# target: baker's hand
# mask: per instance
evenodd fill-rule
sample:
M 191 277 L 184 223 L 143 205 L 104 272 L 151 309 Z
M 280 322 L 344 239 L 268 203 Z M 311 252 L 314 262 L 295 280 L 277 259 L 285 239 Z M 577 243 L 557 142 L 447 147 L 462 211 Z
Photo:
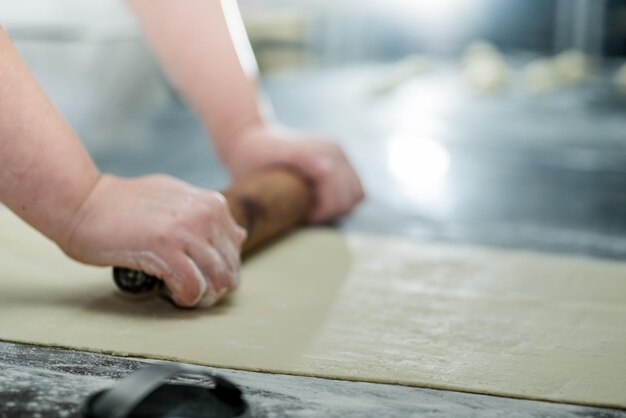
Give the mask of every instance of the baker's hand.
M 236 179 L 244 177 L 263 168 L 275 165 L 285 165 L 293 167 L 309 178 L 314 186 L 315 205 L 309 216 L 309 221 L 315 223 L 330 221 L 348 213 L 364 198 L 364 192 L 358 176 L 341 148 L 335 143 L 317 138 L 307 137 L 284 130 L 271 130 L 263 126 L 254 126 L 243 131 L 236 137 L 231 139 L 231 147 L 224 157 L 225 162 L 232 176 Z
M 245 231 L 236 224 L 230 213 L 224 197 L 216 192 L 196 188 L 170 177 L 159 175 L 128 179 L 103 175 L 66 228 L 58 244 L 65 253 L 76 260 L 93 265 L 116 266 L 141 270 L 164 281 L 176 304 L 186 307 L 211 305 L 238 286 L 240 261 L 240 249 L 246 235 Z

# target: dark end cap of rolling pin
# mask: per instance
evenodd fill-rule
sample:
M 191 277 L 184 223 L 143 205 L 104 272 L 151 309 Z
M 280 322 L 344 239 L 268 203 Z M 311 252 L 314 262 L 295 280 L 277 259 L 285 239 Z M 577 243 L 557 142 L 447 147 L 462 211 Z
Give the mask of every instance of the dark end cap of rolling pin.
M 113 277 L 115 282 L 119 289 L 128 294 L 141 295 L 148 293 L 150 293 L 160 287 L 161 282 L 158 278 L 149 275 L 141 271 L 124 268 L 116 267 L 113 270 Z

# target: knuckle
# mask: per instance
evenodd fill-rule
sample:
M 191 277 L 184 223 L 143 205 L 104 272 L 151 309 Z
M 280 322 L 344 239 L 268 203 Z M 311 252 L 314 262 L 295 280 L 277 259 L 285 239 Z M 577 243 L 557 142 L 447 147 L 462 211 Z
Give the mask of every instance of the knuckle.
M 153 238 L 153 242 L 160 248 L 171 251 L 184 248 L 188 241 L 189 243 L 191 234 L 188 231 L 186 225 L 184 226 L 180 223 L 174 223 L 156 231 Z
M 209 204 L 205 204 L 195 212 L 193 217 L 195 222 L 195 225 L 198 226 L 198 221 L 201 224 L 205 224 L 212 223 L 215 218 L 215 211 Z
M 227 201 L 225 197 L 222 193 L 215 191 L 210 191 L 208 195 L 209 198 L 212 203 L 216 205 L 226 207 L 227 203 Z
M 175 233 L 181 231 L 190 232 L 194 231 L 198 224 L 198 221 L 204 220 L 204 215 L 207 211 L 205 207 L 199 205 L 195 199 L 191 199 L 189 204 L 173 213 L 170 220 L 169 229 Z
M 185 217 L 183 221 L 187 227 L 192 227 L 197 226 L 198 222 L 203 222 L 210 221 L 214 215 L 214 210 L 209 202 L 206 201 L 206 199 L 198 199 L 195 203 L 189 210 Z
M 215 219 L 215 215 L 213 211 L 210 210 L 206 210 L 201 213 L 201 217 L 204 222 L 208 223 L 212 223 Z
M 202 214 L 205 220 L 207 218 L 218 218 L 224 214 L 229 210 L 228 204 L 226 199 L 221 193 L 215 192 L 210 192 L 204 195 L 202 207 Z
M 174 236 L 169 228 L 165 228 L 159 230 L 155 232 L 153 239 L 154 242 L 158 247 L 169 248 L 175 247 L 176 242 Z

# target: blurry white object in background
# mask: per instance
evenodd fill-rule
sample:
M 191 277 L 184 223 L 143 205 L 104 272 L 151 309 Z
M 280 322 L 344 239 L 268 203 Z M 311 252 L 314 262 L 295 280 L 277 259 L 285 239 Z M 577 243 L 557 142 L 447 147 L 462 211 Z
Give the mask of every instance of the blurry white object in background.
M 468 46 L 462 56 L 461 61 L 461 66 L 463 74 L 472 87 L 483 92 L 489 92 L 501 89 L 508 82 L 509 74 L 509 68 L 505 58 L 493 44 L 485 41 L 476 41 Z
M 465 66 L 469 65 L 472 61 L 481 57 L 487 57 L 487 58 L 501 55 L 496 46 L 487 41 L 483 40 L 477 40 L 469 44 L 463 52 L 461 59 L 461 65 Z
M 387 166 L 394 180 L 401 186 L 407 197 L 427 207 L 438 207 L 444 203 L 446 179 L 450 166 L 450 159 L 447 151 L 440 143 L 428 138 L 423 138 L 407 135 L 400 135 L 390 140 L 388 146 Z
M 431 71 L 434 65 L 433 61 L 430 57 L 422 55 L 409 55 L 391 65 L 389 69 L 382 75 L 381 79 L 374 89 L 374 93 L 380 95 L 385 94 L 421 75 Z
M 565 85 L 570 84 L 577 84 L 587 79 L 591 73 L 591 61 L 588 55 L 582 51 L 573 49 L 560 52 L 553 60 L 554 70 L 560 83 Z
M 254 49 L 259 67 L 262 72 L 300 68 L 308 65 L 314 60 L 310 49 L 312 27 L 316 18 L 297 8 L 269 8 L 265 10 L 242 10 L 243 19 L 247 33 Z
M 371 4 L 375 16 L 386 15 L 401 26 L 405 22 L 410 22 L 414 32 L 419 38 L 428 40 L 429 48 L 436 50 L 447 50 L 451 45 L 455 45 L 466 36 L 467 31 L 472 25 L 481 20 L 485 11 L 485 1 L 481 0 L 468 1 L 464 0 L 371 0 L 367 1 L 360 1 L 359 4 Z
M 236 0 L 221 0 L 222 8 L 229 32 L 231 37 L 241 66 L 248 77 L 255 79 L 259 78 L 259 69 L 242 17 L 238 4 Z M 259 104 L 261 111 L 264 120 L 270 121 L 275 119 L 275 114 L 271 102 L 262 89 L 259 93 Z
M 572 86 L 582 83 L 590 77 L 592 69 L 592 63 L 590 57 L 582 51 L 576 50 L 566 50 L 551 58 L 542 58 L 532 61 L 523 68 L 523 78 L 526 91 L 532 94 L 542 94 L 550 92 L 566 86 Z
M 605 23 L 606 17 L 609 12 L 608 5 L 606 0 L 556 0 L 555 4 L 554 23 L 554 43 L 555 51 L 573 49 L 577 51 L 583 51 L 587 54 L 595 59 L 601 59 L 603 50 L 603 43 L 605 36 L 604 32 L 607 28 Z
M 545 58 L 542 58 L 532 61 L 524 67 L 522 71 L 524 87 L 530 94 L 542 94 L 550 92 L 558 88 L 559 84 L 556 73 L 555 73 L 552 60 Z
M 0 0 L 0 18 L 10 35 L 15 38 L 32 38 L 53 40 L 57 38 L 68 39 L 106 40 L 139 36 L 134 19 L 123 0 L 57 0 L 53 1 L 45 0 L 31 0 L 22 2 L 5 0 Z
M 239 61 L 244 71 L 249 77 L 256 78 L 258 75 L 259 69 L 248 37 L 243 22 L 236 0 L 221 0 L 222 8 L 229 32 L 236 50 Z
M 467 0 L 388 0 L 383 2 L 386 7 L 394 3 L 406 13 L 412 13 L 418 16 L 421 24 L 430 26 L 434 29 L 440 31 L 442 27 L 451 28 L 463 20 L 463 11 L 469 11 L 472 7 Z
M 624 63 L 618 70 L 615 74 L 614 78 L 614 82 L 617 87 L 624 93 L 626 94 L 626 63 Z

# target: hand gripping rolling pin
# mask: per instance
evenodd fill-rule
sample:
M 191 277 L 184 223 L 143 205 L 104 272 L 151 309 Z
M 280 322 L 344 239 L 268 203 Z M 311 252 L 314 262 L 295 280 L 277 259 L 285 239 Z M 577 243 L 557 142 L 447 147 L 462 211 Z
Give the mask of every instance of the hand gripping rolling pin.
M 290 169 L 281 167 L 274 167 L 235 183 L 228 189 L 222 192 L 226 199 L 232 214 L 237 223 L 248 232 L 247 240 L 243 243 L 242 256 L 270 240 L 279 236 L 305 219 L 313 204 L 312 188 L 305 178 Z M 113 270 L 113 277 L 117 286 L 124 294 L 138 296 L 149 294 L 163 286 L 162 281 L 141 271 L 116 267 Z

